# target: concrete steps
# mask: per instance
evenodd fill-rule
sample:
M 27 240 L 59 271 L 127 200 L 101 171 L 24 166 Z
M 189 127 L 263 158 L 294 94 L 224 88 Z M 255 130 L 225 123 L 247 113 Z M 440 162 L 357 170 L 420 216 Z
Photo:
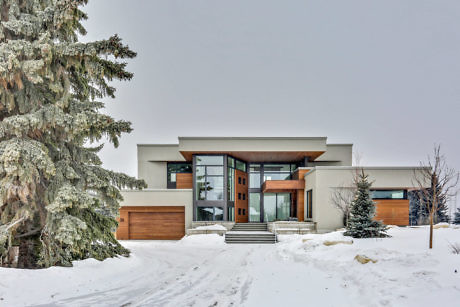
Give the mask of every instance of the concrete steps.
M 275 234 L 267 231 L 267 223 L 237 223 L 232 229 L 225 234 L 225 242 L 229 244 L 272 244 L 278 242 Z
M 267 223 L 237 223 L 232 227 L 231 231 L 267 231 Z

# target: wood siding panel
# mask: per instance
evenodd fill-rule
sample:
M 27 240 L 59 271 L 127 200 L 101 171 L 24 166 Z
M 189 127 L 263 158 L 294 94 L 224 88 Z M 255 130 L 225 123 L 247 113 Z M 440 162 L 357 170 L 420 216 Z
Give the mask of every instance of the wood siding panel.
M 292 175 L 292 179 L 295 180 L 304 180 L 304 175 L 310 171 L 310 169 L 297 169 Z
M 303 188 L 302 190 L 298 190 L 296 191 L 297 209 L 297 217 L 298 221 L 304 221 L 304 198 L 305 192 Z
M 240 223 L 245 223 L 249 221 L 249 214 L 248 201 L 249 197 L 248 188 L 248 174 L 239 170 L 235 170 L 235 198 L 234 196 L 235 202 L 235 222 Z M 237 198 L 239 193 L 241 194 L 241 199 Z M 239 182 L 238 178 L 241 178 L 241 185 Z M 241 214 L 238 214 L 240 208 L 241 210 Z M 242 183 L 245 182 L 245 184 Z M 243 213 L 244 210 L 244 215 Z
M 263 192 L 287 192 L 293 190 L 297 190 L 306 188 L 305 187 L 305 181 L 303 180 L 268 180 L 266 181 L 265 181 L 262 187 Z
M 392 199 L 387 200 L 374 200 L 376 204 L 376 213 L 375 220 L 379 220 L 388 225 L 393 225 L 404 226 L 409 225 L 409 200 L 401 199 L 402 200 Z
M 193 187 L 193 174 L 191 173 L 177 173 L 176 176 L 176 189 L 192 189 Z
M 130 239 L 145 240 L 176 240 L 182 238 L 185 234 L 185 208 L 181 206 L 160 206 L 156 207 L 152 206 L 125 206 L 120 209 L 119 226 L 116 233 L 117 239 L 124 240 Z

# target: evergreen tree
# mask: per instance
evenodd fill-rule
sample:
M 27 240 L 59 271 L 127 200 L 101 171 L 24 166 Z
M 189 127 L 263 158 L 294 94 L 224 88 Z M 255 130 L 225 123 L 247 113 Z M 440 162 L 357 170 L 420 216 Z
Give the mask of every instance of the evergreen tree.
M 0 0 L 0 96 L 0 265 L 34 268 L 56 265 L 70 266 L 73 260 L 89 258 L 103 259 L 117 255 L 125 255 L 129 252 L 119 244 L 112 232 L 116 229 L 121 187 L 140 188 L 146 184 L 123 174 L 104 169 L 98 155 L 102 146 L 91 147 L 86 145 L 105 137 L 117 148 L 120 134 L 131 131 L 129 122 L 115 120 L 99 111 L 105 105 L 96 99 L 114 96 L 115 89 L 108 84 L 113 80 L 130 80 L 133 74 L 125 70 L 126 63 L 116 60 L 132 58 L 137 54 L 123 44 L 117 35 L 106 40 L 84 43 L 78 42 L 78 36 L 87 33 L 80 22 L 88 17 L 80 9 L 88 0 Z
M 432 205 L 432 199 L 435 199 L 431 188 L 426 190 L 428 196 L 424 193 L 419 193 L 419 191 L 412 191 L 408 193 L 408 195 L 410 202 L 410 219 L 411 225 L 425 225 L 429 224 L 429 212 Z M 441 195 L 441 190 L 438 184 L 437 193 L 438 205 L 436 209 L 434 216 L 434 223 L 449 222 L 448 207 L 445 195 Z M 421 197 L 423 201 L 421 203 Z
M 345 235 L 357 238 L 386 237 L 386 226 L 379 221 L 374 220 L 375 212 L 375 205 L 370 194 L 370 188 L 372 184 L 368 180 L 368 176 L 361 172 L 356 183 L 357 187 L 356 194 L 351 206 L 351 216 L 346 227 Z
M 454 215 L 454 218 L 453 223 L 459 225 L 460 223 L 460 208 L 457 208 L 457 210 Z

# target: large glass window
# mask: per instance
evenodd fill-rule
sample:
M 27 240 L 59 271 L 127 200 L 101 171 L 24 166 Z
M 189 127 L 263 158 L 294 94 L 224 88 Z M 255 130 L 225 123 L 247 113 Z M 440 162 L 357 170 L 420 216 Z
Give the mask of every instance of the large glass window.
M 290 215 L 290 206 L 291 200 L 290 193 L 264 193 L 264 218 L 266 222 L 270 222 L 278 220 L 287 220 Z
M 249 193 L 249 221 L 252 222 L 260 222 L 260 193 L 258 192 L 256 193 Z
M 290 206 L 291 202 L 290 193 L 277 193 L 277 220 L 288 220 L 290 215 Z
M 213 220 L 214 212 L 214 207 L 197 207 L 197 221 L 211 221 Z
M 201 156 L 196 156 L 196 165 L 223 165 L 223 156 L 219 155 L 208 155 L 210 156 L 203 155 L 199 155 Z
M 241 171 L 246 172 L 246 163 L 243 162 L 239 160 L 235 160 L 236 166 L 235 164 L 236 169 L 240 170 Z
M 235 169 L 228 167 L 228 176 L 227 174 L 228 181 L 227 185 L 228 195 L 228 201 L 234 201 L 235 191 Z
M 287 180 L 291 178 L 291 165 L 289 164 L 264 164 L 263 168 L 264 170 L 264 181 L 269 180 Z
M 261 177 L 261 165 L 259 164 L 250 164 L 249 171 L 249 188 L 254 188 L 259 189 L 261 186 L 260 175 Z
M 405 190 L 372 190 L 371 193 L 371 197 L 374 199 L 406 199 L 407 197 L 407 191 Z
M 196 163 L 195 180 L 196 184 L 195 189 L 195 198 L 198 200 L 224 200 L 224 181 L 223 160 L 223 156 L 196 156 Z
M 234 221 L 235 217 L 235 207 L 233 206 L 229 206 L 228 209 L 228 221 Z
M 267 222 L 271 222 L 276 220 L 276 194 L 274 193 L 265 193 L 264 196 L 264 221 Z
M 219 207 L 214 207 L 214 220 L 219 221 L 223 221 L 223 209 Z
M 176 177 L 177 173 L 192 173 L 192 165 L 191 163 L 181 162 L 168 162 L 167 165 L 167 188 L 171 189 L 175 189 L 176 187 Z
M 222 221 L 223 219 L 223 208 L 219 207 L 197 207 L 196 209 L 196 213 L 197 221 Z

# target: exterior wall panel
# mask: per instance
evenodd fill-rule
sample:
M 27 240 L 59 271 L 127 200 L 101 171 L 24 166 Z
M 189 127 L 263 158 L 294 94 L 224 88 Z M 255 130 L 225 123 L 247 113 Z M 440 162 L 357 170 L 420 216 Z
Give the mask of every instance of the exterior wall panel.
M 353 186 L 352 180 L 357 168 L 349 167 L 317 167 L 305 175 L 306 186 L 306 190 L 313 189 L 313 219 L 317 224 L 317 228 L 319 232 L 325 232 L 334 230 L 343 227 L 342 213 L 334 207 L 331 201 L 331 196 L 335 188 L 349 187 Z M 414 172 L 420 171 L 419 167 L 364 167 L 365 173 L 369 176 L 369 180 L 373 182 L 372 189 L 410 189 L 414 186 L 413 181 Z
M 162 189 L 158 189 L 156 190 L 141 190 L 143 191 L 132 190 L 122 191 L 122 195 L 124 199 L 121 203 L 121 207 L 138 206 L 175 206 L 184 207 L 185 213 L 185 229 L 191 228 L 193 214 L 193 210 L 192 189 L 186 189 L 179 190 L 175 189 L 170 190 Z

